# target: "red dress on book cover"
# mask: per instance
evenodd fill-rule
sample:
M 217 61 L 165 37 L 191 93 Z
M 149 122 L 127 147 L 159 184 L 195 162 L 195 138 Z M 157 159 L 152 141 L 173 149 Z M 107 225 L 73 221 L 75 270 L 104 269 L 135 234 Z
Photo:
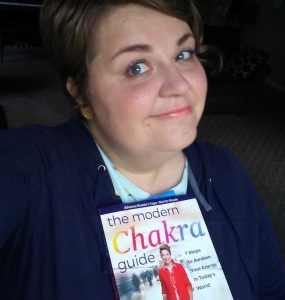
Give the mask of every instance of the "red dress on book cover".
M 192 285 L 188 278 L 188 277 L 184 268 L 181 264 L 174 262 L 174 264 L 171 272 L 165 267 L 161 267 L 158 271 L 159 276 L 162 288 L 162 294 L 165 294 L 167 296 L 167 300 L 190 300 L 190 297 L 188 291 L 189 288 L 192 289 Z M 180 298 L 177 298 L 177 294 L 178 296 Z

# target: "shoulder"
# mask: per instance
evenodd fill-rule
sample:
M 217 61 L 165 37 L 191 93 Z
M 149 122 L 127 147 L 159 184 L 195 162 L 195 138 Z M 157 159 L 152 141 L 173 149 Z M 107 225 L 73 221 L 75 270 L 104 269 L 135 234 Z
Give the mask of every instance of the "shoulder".
M 31 126 L 33 127 L 4 130 L 0 132 L 0 179 L 3 181 L 18 182 L 19 186 L 26 186 L 28 178 L 35 181 L 33 186 L 43 186 L 43 184 L 51 184 L 55 181 L 61 182 L 60 180 L 70 174 L 77 173 L 73 170 L 80 163 L 78 158 L 81 147 L 80 143 L 76 143 L 76 130 L 71 129 L 77 125 L 68 123 L 55 127 Z
M 178 269 L 184 269 L 183 265 L 181 263 L 175 262 L 175 267 Z
M 218 199 L 231 218 L 236 219 L 238 214 L 242 219 L 246 217 L 248 219 L 258 219 L 259 210 L 263 204 L 260 197 L 255 188 L 251 180 L 237 158 L 228 150 L 222 147 L 199 141 L 195 141 L 191 146 L 186 149 L 188 158 L 190 162 L 191 168 L 193 165 L 193 172 L 199 184 L 203 186 L 204 182 L 207 182 L 207 186 L 204 190 L 208 199 Z
M 165 272 L 167 270 L 162 266 L 161 266 L 157 268 L 158 273 L 161 274 Z
M 39 159 L 48 159 L 48 157 L 55 155 L 59 151 L 64 151 L 65 147 L 70 149 L 71 140 L 69 131 L 73 131 L 72 128 L 78 127 L 78 124 L 73 122 L 69 122 L 56 127 L 34 126 L 22 128 L 0 130 L 0 157 L 9 157 L 13 158 L 13 161 L 18 160 L 27 163 L 34 162 Z
M 32 151 L 39 146 L 47 146 L 50 138 L 49 137 L 54 130 L 51 128 L 40 126 L 30 126 L 32 127 L 17 128 L 2 130 L 0 132 L 0 152 L 7 152 L 16 154 L 23 155 L 28 151 Z
M 45 145 L 44 138 L 42 133 L 42 129 L 36 127 L 30 128 L 7 129 L 0 131 L 0 164 L 2 169 L 5 165 L 7 169 L 8 168 L 18 168 L 27 169 L 28 165 L 30 165 L 35 162 L 37 149 L 40 148 L 40 144 Z
M 207 176 L 213 180 L 217 183 L 221 181 L 224 187 L 228 183 L 238 183 L 239 188 L 241 183 L 243 185 L 249 185 L 252 189 L 252 183 L 245 171 L 240 162 L 234 154 L 230 151 L 224 147 L 218 146 L 204 142 L 199 141 L 195 141 L 191 146 L 186 149 L 186 152 L 192 168 L 193 165 L 193 172 L 198 178 Z
M 239 164 L 238 160 L 234 154 L 226 148 L 208 143 L 202 141 L 196 140 L 193 144 L 189 146 L 186 150 L 187 155 L 191 157 L 191 156 L 195 157 L 195 159 L 199 161 L 203 161 L 205 163 L 210 163 L 216 166 L 224 167 Z

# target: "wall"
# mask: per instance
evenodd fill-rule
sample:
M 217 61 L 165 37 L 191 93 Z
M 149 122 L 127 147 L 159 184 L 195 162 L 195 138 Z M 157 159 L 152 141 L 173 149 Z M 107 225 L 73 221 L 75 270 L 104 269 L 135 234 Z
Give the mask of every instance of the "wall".
M 245 46 L 247 45 L 255 47 L 269 54 L 269 64 L 271 68 L 271 73 L 268 82 L 270 82 L 278 88 L 283 89 L 285 94 L 285 0 L 259 0 L 260 8 L 259 14 L 255 23 L 252 27 L 244 28 L 242 36 L 242 45 Z M 275 1 L 281 3 L 281 7 L 274 7 Z
M 195 2 L 197 2 L 203 17 L 205 24 L 219 26 L 231 26 L 240 28 L 242 32 L 241 43 L 241 47 L 250 46 L 265 52 L 269 55 L 269 59 L 268 63 L 271 69 L 271 73 L 266 81 L 276 88 L 285 93 L 285 0 L 234 0 L 239 4 L 233 12 L 234 18 L 227 18 L 223 17 L 217 13 L 217 7 L 225 0 L 200 0 Z M 258 6 L 258 12 L 255 19 L 246 8 L 252 5 L 250 4 Z M 275 7 L 277 3 L 280 7 Z

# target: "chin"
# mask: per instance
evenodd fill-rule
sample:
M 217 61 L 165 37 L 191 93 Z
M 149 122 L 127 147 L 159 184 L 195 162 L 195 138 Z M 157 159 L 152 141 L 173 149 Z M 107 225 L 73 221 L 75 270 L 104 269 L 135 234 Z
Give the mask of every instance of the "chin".
M 195 126 L 187 126 L 187 129 L 186 127 L 180 128 L 175 128 L 175 130 L 167 131 L 166 129 L 164 132 L 156 133 L 152 138 L 151 144 L 153 145 L 154 149 L 162 151 L 170 152 L 172 151 L 176 152 L 177 151 L 181 151 L 190 145 L 195 141 L 197 134 L 197 127 Z
M 197 130 L 191 129 L 191 130 L 182 135 L 176 136 L 175 135 L 171 142 L 171 143 L 174 149 L 179 150 L 183 150 L 194 142 L 197 136 Z

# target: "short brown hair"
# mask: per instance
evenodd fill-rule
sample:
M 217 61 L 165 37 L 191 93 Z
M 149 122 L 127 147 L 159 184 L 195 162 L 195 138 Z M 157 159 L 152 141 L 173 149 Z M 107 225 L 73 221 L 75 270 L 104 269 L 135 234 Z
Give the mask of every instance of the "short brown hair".
M 165 250 L 167 250 L 171 255 L 171 250 L 169 245 L 165 244 L 161 244 L 163 245 L 160 245 L 159 249 L 160 255 L 162 251 Z
M 197 9 L 192 0 L 114 0 L 44 0 L 40 16 L 40 25 L 43 44 L 54 66 L 64 83 L 69 76 L 73 78 L 77 86 L 80 93 L 85 93 L 88 70 L 88 65 L 96 49 L 92 48 L 94 41 L 94 34 L 104 16 L 112 11 L 115 7 L 131 4 L 137 4 L 152 8 L 164 13 L 180 19 L 189 23 L 195 39 L 197 50 L 201 44 L 203 35 L 201 18 Z

